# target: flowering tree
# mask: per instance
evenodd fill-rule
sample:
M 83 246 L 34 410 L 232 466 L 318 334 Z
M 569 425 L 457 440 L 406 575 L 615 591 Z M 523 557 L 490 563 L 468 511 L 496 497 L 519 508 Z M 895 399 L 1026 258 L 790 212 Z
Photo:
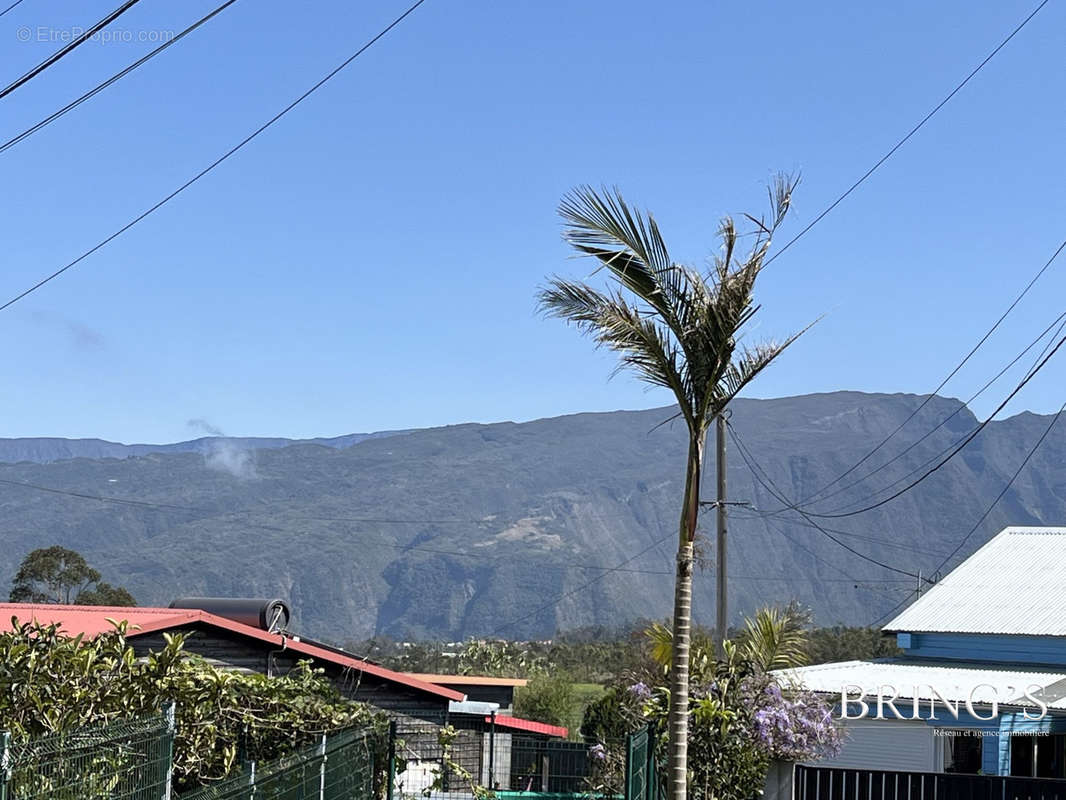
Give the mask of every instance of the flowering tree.
M 707 662 L 707 668 L 694 675 L 691 687 L 689 789 L 692 800 L 748 800 L 762 790 L 769 765 L 773 760 L 812 760 L 833 755 L 840 750 L 840 733 L 833 723 L 829 706 L 815 694 L 789 687 L 783 688 L 754 662 L 740 655 L 737 647 L 727 641 L 725 660 Z M 624 756 L 609 744 L 625 731 L 632 731 L 646 723 L 655 723 L 660 736 L 655 746 L 660 764 L 667 745 L 662 733 L 668 712 L 669 690 L 659 676 L 650 675 L 618 686 L 588 709 L 581 733 L 595 742 L 589 754 L 599 763 L 598 780 L 601 786 L 620 785 L 620 770 L 624 768 Z

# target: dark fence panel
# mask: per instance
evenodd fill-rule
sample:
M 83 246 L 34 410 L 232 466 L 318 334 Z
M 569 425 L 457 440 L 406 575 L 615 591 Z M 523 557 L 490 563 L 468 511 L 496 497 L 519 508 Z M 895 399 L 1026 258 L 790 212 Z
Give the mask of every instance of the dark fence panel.
M 1066 779 L 1052 779 L 978 775 L 849 769 L 797 765 L 795 775 L 795 800 L 1066 800 Z

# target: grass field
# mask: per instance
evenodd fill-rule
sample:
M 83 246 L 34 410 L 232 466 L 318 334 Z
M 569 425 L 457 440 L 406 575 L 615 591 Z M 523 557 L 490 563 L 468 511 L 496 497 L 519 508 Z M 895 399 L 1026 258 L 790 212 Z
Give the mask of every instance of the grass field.
M 606 687 L 600 684 L 590 683 L 573 683 L 572 687 L 573 693 L 573 702 L 566 726 L 569 730 L 569 739 L 574 740 L 580 740 L 580 728 L 585 709 L 588 705 L 601 697 L 606 692 Z

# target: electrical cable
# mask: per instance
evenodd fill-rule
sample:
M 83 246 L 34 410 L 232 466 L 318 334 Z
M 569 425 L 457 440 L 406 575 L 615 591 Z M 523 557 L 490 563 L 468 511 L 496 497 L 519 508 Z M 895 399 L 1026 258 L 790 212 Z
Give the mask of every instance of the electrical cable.
M 295 108 L 344 69 L 427 1 L 418 0 L 371 39 L 280 111 L 206 167 L 165 197 L 73 260 L 7 301 L 0 305 L 0 312 L 6 309 L 77 265 L 168 203 L 239 151 Z
M 881 449 L 924 409 L 924 408 L 969 361 L 997 329 L 1049 268 L 1066 247 L 1066 240 L 1064 240 L 997 320 L 985 333 L 977 343 L 949 373 L 932 392 L 928 394 L 906 418 L 871 450 L 843 473 L 807 497 L 798 501 L 794 505 L 805 505 L 815 501 L 818 496 L 853 472 Z
M 942 558 L 945 554 L 944 552 L 932 551 L 914 547 L 909 544 L 903 544 L 887 541 L 881 538 L 842 530 L 826 526 L 822 526 L 828 531 L 840 536 L 857 539 L 876 544 L 881 547 L 901 550 L 911 553 L 929 556 L 933 558 Z M 801 518 L 786 520 L 770 512 L 760 512 L 756 509 L 754 514 L 746 515 L 739 513 L 734 513 L 733 518 L 751 521 L 773 518 L 780 522 L 786 522 L 791 525 L 800 525 L 813 529 L 817 529 L 814 525 Z
M 764 479 L 754 461 L 750 456 L 732 424 L 727 423 L 727 427 L 741 457 L 758 482 L 775 498 L 784 502 L 782 494 L 767 473 Z M 810 523 L 825 536 L 849 552 L 858 557 L 885 569 L 914 578 L 919 578 L 917 574 L 888 564 L 865 554 L 837 538 L 820 525 L 807 517 L 806 513 L 796 508 L 796 512 L 807 518 Z
M 868 503 L 889 491 L 894 487 L 909 480 L 911 476 L 919 473 L 929 465 L 934 463 L 966 438 L 973 429 L 956 439 L 917 466 L 886 485 L 857 500 L 852 500 L 837 508 L 826 513 L 835 514 L 841 512 L 854 510 L 854 508 Z M 1037 364 L 1041 361 L 1055 339 L 1053 338 L 1045 347 L 1038 359 Z M 1061 333 L 1066 325 L 1065 321 L 1056 332 L 1056 337 Z M 1030 375 L 1036 367 L 1035 363 L 1025 375 Z
M 974 525 L 960 541 L 951 553 L 941 561 L 934 571 L 934 575 L 940 572 L 944 567 L 959 551 L 976 531 L 1004 496 L 1056 424 L 1066 408 L 1065 403 L 1053 417 L 1044 431 L 1025 457 L 1001 491 L 980 517 Z
M 123 4 L 88 29 L 84 31 L 64 46 L 19 78 L 0 91 L 1 100 L 60 60 L 115 20 L 119 18 L 141 0 L 127 0 Z
M 222 12 L 238 0 L 228 0 L 179 33 L 95 87 L 12 138 L 0 145 L 0 153 L 14 146 L 61 117 L 115 83 L 190 34 Z
M 607 568 L 604 572 L 572 590 L 559 595 L 552 600 L 538 607 L 529 613 L 495 628 L 488 636 L 493 638 L 501 631 L 537 616 L 547 610 L 554 607 L 564 600 L 584 590 L 601 580 L 608 575 L 617 572 L 630 563 L 653 549 L 676 534 L 671 533 L 654 541 L 647 547 L 626 559 L 617 566 Z
M 781 255 L 832 211 L 868 178 L 913 136 L 963 88 L 986 65 L 1042 10 L 1049 0 L 1043 0 L 1022 22 L 1013 29 L 1007 37 L 1003 40 L 943 99 L 916 125 L 865 173 L 811 222 L 771 257 L 766 260 L 765 265 L 769 264 Z
M 964 410 L 993 385 L 1014 366 L 1058 324 L 1058 329 L 1051 338 L 1037 360 L 1038 364 L 1049 348 L 1066 327 L 1066 312 L 1063 312 L 1049 325 L 1022 351 L 1017 355 L 992 378 L 951 413 L 945 417 L 935 426 L 890 459 L 861 477 L 814 501 L 820 503 L 824 502 L 860 484 L 897 461 L 908 453 Z M 861 500 L 847 503 L 844 507 L 861 504 L 903 481 L 929 463 L 952 448 L 962 437 L 960 438 L 915 469 L 884 487 L 871 493 Z M 795 510 L 795 506 L 785 506 L 779 509 L 769 510 L 763 513 L 772 514 L 787 510 Z M 805 501 L 799 501 L 796 506 L 803 506 Z M 822 491 L 832 484 L 827 484 Z M 832 513 L 841 509 L 833 509 Z
M 791 536 L 785 531 L 770 524 L 769 520 L 764 517 L 763 522 L 768 531 L 775 532 L 797 547 L 809 554 L 814 560 L 822 563 L 845 577 L 846 582 L 854 584 L 854 588 L 861 588 L 871 593 L 887 596 L 884 592 L 863 584 L 870 583 L 885 583 L 890 582 L 897 583 L 904 582 L 899 579 L 871 581 L 867 582 L 850 575 L 847 571 L 830 561 Z M 812 578 L 811 579 L 820 583 L 839 582 L 839 579 Z M 734 576 L 730 575 L 728 579 L 732 580 Z
M 885 613 L 865 626 L 866 627 L 871 628 L 876 627 L 889 617 L 908 603 L 917 592 L 916 590 L 913 590 L 902 600 Z
M 16 0 L 0 12 L 0 17 L 4 16 L 9 12 L 21 4 L 25 0 Z
M 1066 342 L 1066 337 L 1063 337 L 1033 371 L 1028 374 L 996 409 L 969 434 L 965 437 L 963 441 L 941 460 L 916 479 L 884 499 L 852 511 L 828 514 L 797 510 L 807 518 L 814 517 L 822 519 L 842 518 L 868 512 L 888 503 L 915 487 L 940 469 L 979 435 L 992 420 L 1045 365 Z

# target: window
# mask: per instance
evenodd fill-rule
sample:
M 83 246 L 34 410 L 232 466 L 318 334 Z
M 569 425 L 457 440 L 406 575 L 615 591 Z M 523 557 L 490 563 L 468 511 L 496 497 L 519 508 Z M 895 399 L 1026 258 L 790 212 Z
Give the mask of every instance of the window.
M 979 731 L 962 729 L 945 731 L 948 735 L 944 736 L 945 745 L 944 772 L 955 773 L 976 774 L 981 770 L 982 760 L 982 737 Z
M 1066 777 L 1066 734 L 1033 735 L 1029 734 L 1010 734 L 1010 775 L 1015 776 L 1058 778 Z

